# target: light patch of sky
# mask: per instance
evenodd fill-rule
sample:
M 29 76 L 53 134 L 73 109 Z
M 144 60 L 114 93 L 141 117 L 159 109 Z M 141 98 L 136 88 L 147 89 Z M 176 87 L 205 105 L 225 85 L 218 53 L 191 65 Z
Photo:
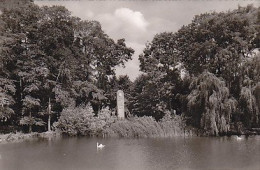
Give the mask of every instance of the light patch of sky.
M 133 55 L 133 59 L 125 64 L 126 68 L 116 67 L 116 71 L 117 75 L 122 75 L 127 74 L 132 81 L 140 74 L 138 57 L 142 52 L 146 43 L 151 41 L 155 34 L 167 31 L 174 32 L 181 28 L 181 26 L 189 24 L 195 15 L 198 15 L 202 13 L 215 11 L 218 12 L 236 9 L 238 5 L 245 6 L 248 4 L 252 4 L 259 8 L 259 4 L 258 0 L 235 0 L 237 1 L 229 0 L 222 1 L 220 0 L 215 0 L 207 1 L 203 0 L 191 1 L 122 1 L 83 1 L 85 0 L 77 1 L 46 1 L 43 0 L 39 1 L 35 1 L 36 4 L 41 5 L 63 5 L 72 12 L 72 15 L 77 16 L 84 20 L 96 20 L 100 22 L 105 33 L 115 40 L 122 38 L 125 38 L 127 45 L 135 50 L 135 54 Z

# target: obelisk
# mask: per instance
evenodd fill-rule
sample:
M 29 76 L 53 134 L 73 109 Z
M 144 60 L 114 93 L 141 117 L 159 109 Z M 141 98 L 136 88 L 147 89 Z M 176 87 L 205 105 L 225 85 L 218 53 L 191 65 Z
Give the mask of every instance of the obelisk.
M 122 90 L 118 90 L 117 93 L 117 111 L 118 117 L 119 119 L 123 119 L 125 118 L 124 107 L 124 92 Z

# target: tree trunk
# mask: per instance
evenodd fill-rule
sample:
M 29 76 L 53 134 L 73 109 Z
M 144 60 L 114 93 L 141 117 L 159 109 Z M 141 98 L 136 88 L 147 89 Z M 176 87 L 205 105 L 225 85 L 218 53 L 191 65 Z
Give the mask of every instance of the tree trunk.
M 20 83 L 21 95 L 20 93 L 21 101 L 23 97 L 22 90 L 22 78 L 20 76 Z
M 51 131 L 51 106 L 50 99 L 49 97 L 48 111 L 48 131 Z
M 32 131 L 32 125 L 30 121 L 29 123 L 29 133 L 33 132 Z M 31 113 L 31 112 L 30 110 L 29 117 L 31 121 L 32 116 Z
M 50 126 L 51 122 L 51 118 L 49 114 L 48 119 L 48 131 L 51 131 L 51 124 Z

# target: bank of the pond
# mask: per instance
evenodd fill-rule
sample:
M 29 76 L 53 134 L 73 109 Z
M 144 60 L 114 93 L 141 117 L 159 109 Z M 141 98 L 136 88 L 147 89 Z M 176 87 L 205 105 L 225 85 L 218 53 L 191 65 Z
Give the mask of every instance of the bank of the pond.
M 171 117 L 168 114 L 168 118 L 166 115 L 161 121 L 157 121 L 152 117 L 134 117 L 127 119 L 121 120 L 109 118 L 104 120 L 99 118 L 91 119 L 71 119 L 71 118 L 65 121 L 61 121 L 57 122 L 55 127 L 55 131 L 39 133 L 36 132 L 32 133 L 18 133 L 0 134 L 0 143 L 4 143 L 19 142 L 27 140 L 40 139 L 50 139 L 58 137 L 62 135 L 69 136 L 81 136 L 104 137 L 110 137 L 139 138 L 151 138 L 156 137 L 163 138 L 185 136 L 210 136 L 207 132 L 190 126 L 186 126 L 181 116 L 177 116 Z M 225 134 L 220 134 L 221 136 L 242 135 L 250 136 L 251 135 L 260 135 L 260 128 L 245 129 L 243 128 L 239 129 L 231 128 L 230 131 Z
M 112 131 L 114 132 L 109 131 L 105 131 L 105 133 L 102 133 L 98 135 L 92 135 L 92 137 L 108 137 L 115 138 L 113 137 L 134 138 L 158 138 L 179 137 L 206 136 L 201 133 L 196 133 L 194 129 L 191 129 L 183 131 L 183 133 L 179 133 L 177 134 L 172 132 L 176 132 L 177 131 L 168 132 L 164 132 L 154 133 L 154 131 L 149 132 L 145 132 L 140 129 L 139 131 L 129 130 L 125 131 L 119 130 L 121 131 Z M 48 140 L 64 136 L 72 136 L 64 133 L 51 131 L 52 132 L 45 132 L 39 133 L 35 132 L 31 133 L 23 133 L 17 132 L 19 133 L 0 134 L 0 144 L 21 142 L 29 140 L 45 139 L 49 139 Z M 243 132 L 244 133 L 231 132 L 226 135 L 222 135 L 225 136 L 235 136 L 239 135 L 246 136 L 255 136 L 260 135 L 260 133 L 259 129 L 255 130 L 256 129 L 252 129 L 248 130 Z M 81 136 L 85 136 L 83 135 L 78 135 Z
M 5 134 L 0 134 L 0 143 L 11 143 L 22 142 L 27 140 L 40 139 L 50 139 L 58 137 L 62 136 L 61 135 L 61 133 L 52 131 L 50 132 L 45 132 L 39 133 L 35 132 L 31 133 L 21 133 L 21 132 Z

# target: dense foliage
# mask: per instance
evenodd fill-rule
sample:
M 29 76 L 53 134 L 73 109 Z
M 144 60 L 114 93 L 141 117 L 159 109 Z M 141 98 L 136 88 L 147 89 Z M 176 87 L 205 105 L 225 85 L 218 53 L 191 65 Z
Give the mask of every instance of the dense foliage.
M 1 125 L 15 126 L 19 128 L 23 127 L 25 131 L 29 126 L 29 133 L 33 130 L 41 131 L 46 129 L 50 130 L 51 124 L 59 119 L 61 111 L 66 108 L 74 107 L 90 103 L 94 110 L 95 117 L 102 108 L 105 108 L 108 101 L 113 101 L 113 94 L 108 94 L 108 84 L 112 81 L 110 77 L 115 77 L 115 66 L 122 65 L 131 58 L 134 51 L 126 46 L 123 38 L 116 42 L 107 36 L 103 31 L 100 24 L 95 21 L 83 21 L 78 18 L 71 16 L 70 12 L 65 8 L 61 6 L 43 7 L 39 7 L 28 1 L 27 5 L 22 5 L 12 9 L 4 8 L 1 17 L 0 55 L 1 65 L 0 72 L 1 84 L 0 82 L 1 111 L 0 115 L 1 121 Z M 112 110 L 117 106 L 111 106 Z M 119 80 L 114 78 L 116 82 Z
M 260 81 L 259 42 L 259 29 L 260 13 L 259 9 L 250 5 L 231 11 L 218 13 L 214 12 L 195 16 L 191 24 L 184 26 L 176 33 L 161 33 L 156 35 L 150 44 L 149 42 L 139 58 L 141 71 L 146 73 L 136 80 L 133 96 L 132 107 L 133 112 L 142 115 L 162 116 L 168 111 L 180 113 L 185 115 L 188 124 L 201 129 L 204 134 L 211 135 L 225 134 L 232 130 L 241 133 L 241 129 L 257 128 L 260 127 L 259 120 L 259 85 Z
M 237 106 L 237 102 L 234 98 L 230 98 L 229 90 L 226 86 L 224 81 L 221 80 L 211 73 L 207 72 L 203 72 L 202 74 L 195 78 L 190 85 L 191 92 L 188 96 L 188 102 L 189 112 L 195 125 L 200 127 L 207 133 L 217 135 L 222 133 L 226 133 L 230 130 L 231 114 L 235 112 Z

